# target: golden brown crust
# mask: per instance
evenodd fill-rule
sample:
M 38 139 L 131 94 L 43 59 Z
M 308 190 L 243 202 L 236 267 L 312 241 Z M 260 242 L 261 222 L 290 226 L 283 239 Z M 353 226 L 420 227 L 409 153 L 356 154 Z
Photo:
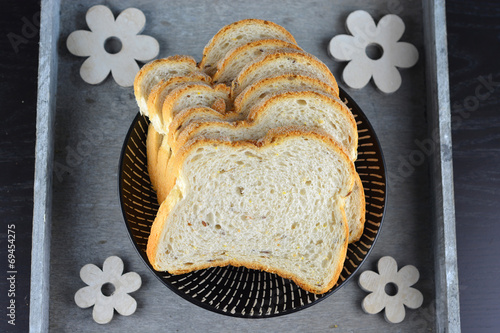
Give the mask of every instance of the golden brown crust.
M 169 63 L 177 63 L 184 62 L 191 63 L 194 69 L 196 66 L 196 62 L 194 58 L 190 56 L 182 55 L 176 55 L 165 58 L 157 59 L 152 61 L 144 65 L 141 69 L 136 76 L 134 80 L 134 92 L 136 97 L 143 95 L 142 87 L 141 85 L 142 81 L 147 75 L 151 71 L 153 71 L 160 67 L 161 67 Z
M 223 96 L 227 96 L 228 100 L 230 91 L 228 87 L 224 85 L 220 84 L 213 87 L 207 84 L 201 83 L 194 83 L 192 84 L 188 84 L 177 88 L 173 90 L 167 95 L 163 104 L 162 111 L 162 115 L 164 130 L 168 132 L 168 127 L 172 121 L 175 115 L 174 109 L 176 104 L 179 100 L 188 94 L 194 94 L 203 92 L 210 93 L 219 93 Z
M 205 47 L 203 51 L 203 56 L 199 66 L 201 69 L 205 69 L 207 56 L 211 51 L 214 47 L 217 42 L 225 35 L 232 30 L 240 26 L 243 26 L 255 24 L 265 25 L 273 28 L 281 33 L 292 42 L 296 44 L 294 37 L 285 29 L 277 24 L 272 22 L 258 19 L 244 19 L 230 24 L 223 27 L 216 33 Z
M 196 116 L 210 116 L 219 118 L 223 120 L 229 119 L 233 115 L 230 113 L 223 113 L 220 111 L 213 108 L 203 107 L 195 107 L 193 108 L 185 109 L 176 114 L 171 122 L 169 126 L 168 135 L 168 142 L 170 146 L 174 145 L 177 140 L 178 136 L 182 131 L 182 129 L 188 126 L 192 121 L 196 121 Z
M 201 72 L 195 72 L 186 76 L 174 77 L 167 80 L 162 80 L 155 85 L 152 89 L 148 97 L 147 103 L 148 109 L 148 115 L 151 119 L 156 116 L 161 117 L 162 115 L 162 109 L 164 100 L 167 95 L 172 89 L 180 86 L 185 84 L 200 83 L 211 84 L 211 77 Z
M 158 154 L 163 138 L 163 136 L 157 132 L 154 128 L 152 124 L 149 124 L 147 136 L 146 141 L 147 165 L 148 172 L 153 189 L 157 190 L 158 183 L 157 179 L 158 169 L 157 171 Z
M 212 126 L 220 126 L 237 130 L 250 127 L 262 117 L 270 105 L 277 102 L 280 99 L 290 97 L 316 97 L 330 104 L 334 103 L 339 111 L 348 119 L 353 129 L 357 128 L 356 122 L 352 114 L 346 106 L 338 100 L 314 91 L 290 91 L 279 94 L 277 94 L 259 103 L 252 108 L 246 120 L 234 122 L 226 122 L 226 120 L 232 116 L 229 113 L 225 116 L 221 116 L 221 121 L 195 121 L 184 127 L 175 140 L 169 141 L 174 155 L 188 140 L 192 138 L 203 129 Z M 355 129 L 354 134 L 355 134 L 353 146 L 357 148 L 357 132 Z
M 315 88 L 329 95 L 335 96 L 336 92 L 331 86 L 319 80 L 301 75 L 288 74 L 270 78 L 266 78 L 250 86 L 238 96 L 234 104 L 234 110 L 222 114 L 218 114 L 209 108 L 196 108 L 186 109 L 177 114 L 173 119 L 169 127 L 168 142 L 171 147 L 179 147 L 184 143 L 202 127 L 211 125 L 203 120 L 203 125 L 196 121 L 194 117 L 207 115 L 220 118 L 215 122 L 219 125 L 223 122 L 231 121 L 236 119 L 240 113 L 242 108 L 246 102 L 248 97 L 257 90 L 278 83 L 283 80 L 297 80 L 305 84 L 304 92 L 309 88 Z M 179 134 L 190 125 L 193 118 L 193 126 L 183 135 L 182 142 L 176 144 Z M 233 124 L 223 124 L 223 126 L 234 127 L 237 123 Z
M 351 234 L 350 237 L 351 238 L 350 243 L 356 242 L 360 239 L 362 235 L 364 230 L 364 226 L 366 218 L 366 204 L 364 190 L 362 182 L 358 173 L 356 173 L 355 176 L 355 180 L 356 186 L 358 186 L 359 187 L 361 199 L 360 206 L 361 213 L 360 214 L 360 222 L 361 226 L 358 230 L 356 234 Z
M 256 91 L 275 84 L 279 84 L 280 81 L 285 80 L 297 80 L 304 83 L 306 86 L 305 90 L 314 88 L 318 90 L 323 91 L 327 94 L 338 97 L 338 92 L 331 86 L 320 80 L 303 75 L 295 74 L 285 74 L 275 77 L 265 78 L 251 85 L 246 88 L 235 98 L 234 102 L 234 106 L 235 112 L 240 112 L 245 104 L 247 103 L 249 97 Z
M 209 145 L 225 145 L 238 148 L 241 147 L 247 147 L 255 149 L 264 149 L 272 146 L 290 138 L 299 137 L 305 137 L 322 141 L 327 146 L 343 157 L 346 161 L 350 161 L 348 157 L 340 147 L 336 141 L 323 131 L 317 129 L 313 129 L 302 127 L 289 127 L 285 128 L 277 128 L 270 130 L 268 134 L 260 140 L 256 141 L 229 141 L 201 138 L 195 138 L 191 140 L 179 150 L 178 154 L 170 160 L 171 164 L 170 172 L 177 177 L 184 161 L 189 154 L 200 146 Z M 290 273 L 256 263 L 231 260 L 230 257 L 227 261 L 219 262 L 208 262 L 204 264 L 190 266 L 190 269 L 168 271 L 172 274 L 181 274 L 210 267 L 231 265 L 236 266 L 244 266 L 250 269 L 254 269 L 263 270 L 271 273 L 275 273 L 285 278 L 291 279 L 298 285 L 305 290 L 315 293 L 321 294 L 331 289 L 337 281 L 343 266 L 343 260 L 339 260 L 332 279 L 325 288 L 317 289 Z M 177 190 L 172 191 L 175 181 L 171 183 L 168 198 L 161 204 L 160 209 L 153 224 L 147 246 L 147 254 L 151 263 L 156 270 L 162 269 L 156 264 L 156 257 L 159 244 L 168 216 L 181 196 Z M 344 237 L 341 251 L 344 259 L 347 251 L 348 241 L 348 226 L 343 207 L 341 205 L 342 220 L 344 232 Z M 351 161 L 349 164 L 350 182 L 349 191 L 353 184 L 355 176 L 355 170 L 354 165 Z
M 243 53 L 255 48 L 261 48 L 259 54 L 254 57 L 257 57 L 264 53 L 266 49 L 271 47 L 276 48 L 302 50 L 300 47 L 295 44 L 285 41 L 277 39 L 264 39 L 250 42 L 239 47 L 233 50 L 228 52 L 224 58 L 217 64 L 217 70 L 213 76 L 213 80 L 215 83 L 218 82 L 227 69 L 227 67 L 240 57 Z M 225 80 L 220 82 L 226 83 Z
M 248 65 L 239 73 L 238 77 L 233 80 L 231 88 L 231 95 L 234 99 L 240 92 L 242 83 L 248 76 L 250 74 L 265 63 L 274 61 L 277 59 L 284 57 L 292 58 L 296 61 L 301 61 L 316 67 L 318 69 L 326 76 L 327 83 L 331 85 L 338 95 L 338 90 L 339 92 L 337 81 L 327 66 L 317 58 L 306 52 L 295 50 L 274 50 L 276 51 L 271 51 L 260 59 Z
M 165 181 L 169 176 L 167 168 L 171 155 L 171 150 L 169 146 L 165 136 L 162 135 L 163 138 L 162 143 L 158 151 L 157 162 L 156 175 L 157 191 L 156 189 L 158 203 L 161 204 L 165 200 L 169 193 L 166 189 L 165 185 Z
M 158 266 L 156 258 L 158 254 L 158 247 L 161 242 L 161 238 L 167 218 L 166 218 L 175 205 L 181 198 L 181 193 L 177 191 L 171 191 L 170 195 L 163 201 L 157 213 L 157 215 L 152 225 L 150 234 L 148 238 L 146 253 L 149 261 L 155 270 L 162 269 Z
M 222 138 L 215 139 L 211 139 L 201 136 L 192 138 L 182 145 L 177 142 L 177 151 L 175 152 L 172 146 L 172 153 L 167 168 L 168 179 L 162 179 L 162 186 L 168 194 L 175 184 L 177 178 L 182 167 L 182 163 L 189 152 L 199 146 L 208 144 L 223 145 L 227 145 L 235 147 L 265 147 L 272 144 L 278 143 L 287 138 L 297 136 L 305 136 L 321 140 L 344 156 L 350 161 L 348 156 L 335 139 L 334 139 L 322 129 L 300 126 L 283 127 L 272 128 L 264 137 L 256 141 L 229 141 Z M 354 183 L 354 175 L 355 171 L 353 162 L 351 160 L 352 174 L 353 174 L 349 188 L 350 192 Z
M 303 280 L 288 272 L 254 262 L 239 260 L 229 258 L 224 261 L 209 262 L 202 264 L 192 266 L 188 269 L 170 270 L 169 273 L 174 275 L 187 273 L 202 269 L 214 267 L 222 267 L 230 265 L 237 267 L 243 266 L 249 269 L 260 270 L 279 275 L 281 277 L 292 280 L 301 288 L 307 291 L 317 294 L 322 294 L 330 290 L 336 284 L 344 266 L 344 259 L 338 260 L 332 278 L 326 286 L 322 288 L 316 288 Z M 344 235 L 342 249 L 340 250 L 342 259 L 346 257 L 348 245 L 348 225 L 344 208 L 340 206 L 340 211 L 342 215 L 342 222 Z

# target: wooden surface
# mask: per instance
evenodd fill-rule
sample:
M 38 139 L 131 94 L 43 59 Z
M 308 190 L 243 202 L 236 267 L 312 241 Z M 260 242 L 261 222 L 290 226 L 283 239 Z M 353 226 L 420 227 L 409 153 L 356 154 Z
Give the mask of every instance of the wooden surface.
M 35 130 L 38 53 L 38 42 L 39 4 L 35 1 L 13 2 L 1 1 L 0 20 L 0 129 L 0 250 L 0 306 L 1 310 L 0 332 L 26 332 L 28 328 L 31 239 L 31 230 L 33 207 L 33 193 Z M 10 286 L 6 281 L 8 268 L 7 255 L 7 227 L 10 223 L 15 225 L 16 264 L 15 297 L 8 297 Z M 6 309 L 11 299 L 15 299 L 15 327 L 7 323 Z M 8 35 L 17 42 L 12 45 Z
M 500 179 L 498 168 L 500 161 L 500 122 L 498 108 L 500 101 L 500 89 L 483 84 L 488 81 L 500 82 L 500 69 L 498 63 L 500 39 L 500 4 L 495 1 L 468 1 L 450 0 L 447 4 L 450 64 L 450 92 L 452 100 L 454 156 L 455 185 L 460 289 L 461 295 L 461 319 L 463 332 L 496 332 L 500 322 L 498 315 L 500 308 L 500 287 L 497 282 L 500 271 L 497 255 L 500 249 L 498 215 L 498 203 Z M 39 10 L 37 1 L 9 2 L 2 0 L 0 52 L 0 100 L 1 104 L 0 143 L 1 187 L 0 214 L 3 218 L 0 245 L 2 275 L 7 273 L 7 224 L 16 224 L 16 327 L 8 325 L 3 313 L 0 322 L 0 331 L 13 332 L 25 332 L 27 328 L 29 281 L 30 236 L 31 228 L 35 125 L 35 112 L 38 42 L 36 14 Z M 0 306 L 5 309 L 9 300 L 6 279 L 2 278 L 0 284 Z M 9 32 L 20 36 L 17 53 L 8 37 Z M 459 107 L 466 102 L 469 110 Z M 493 90 L 487 98 L 488 87 Z M 35 28 L 30 30 L 30 21 Z
M 500 274 L 500 261 L 497 256 L 500 251 L 500 225 L 499 221 L 500 205 L 500 97 L 500 66 L 498 60 L 500 53 L 500 2 L 494 0 L 478 1 L 453 0 L 448 2 L 448 39 L 450 74 L 450 92 L 452 103 L 453 148 L 459 276 L 460 296 L 463 332 L 498 332 L 500 325 L 500 285 L 498 281 Z M 497 83 L 496 88 L 485 85 L 491 79 Z

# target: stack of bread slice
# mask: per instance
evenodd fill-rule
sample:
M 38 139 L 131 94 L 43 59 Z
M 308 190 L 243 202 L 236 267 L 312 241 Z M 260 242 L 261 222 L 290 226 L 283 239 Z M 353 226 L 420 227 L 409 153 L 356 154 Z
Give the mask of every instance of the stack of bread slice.
M 188 56 L 177 56 L 156 60 L 143 66 L 134 83 L 134 91 L 141 113 L 150 119 L 147 137 L 148 172 L 160 206 L 148 240 L 147 253 L 150 262 L 156 270 L 179 274 L 209 267 L 231 265 L 263 270 L 291 279 L 304 289 L 314 293 L 325 293 L 335 285 L 342 269 L 349 243 L 359 240 L 363 232 L 365 209 L 363 186 L 353 164 L 357 155 L 357 130 L 354 118 L 347 106 L 339 99 L 337 82 L 326 65 L 299 47 L 291 34 L 282 27 L 269 21 L 249 19 L 233 23 L 221 29 L 205 46 L 200 64 Z

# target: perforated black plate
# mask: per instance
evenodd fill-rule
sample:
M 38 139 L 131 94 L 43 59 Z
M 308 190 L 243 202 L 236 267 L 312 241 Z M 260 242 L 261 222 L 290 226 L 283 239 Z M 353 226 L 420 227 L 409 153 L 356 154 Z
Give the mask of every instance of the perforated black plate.
M 219 313 L 238 317 L 257 318 L 269 317 L 291 313 L 312 305 L 327 297 L 346 284 L 367 257 L 378 235 L 383 219 L 386 196 L 386 178 L 383 158 L 380 146 L 372 127 L 359 107 L 342 89 L 339 95 L 347 104 L 356 118 L 359 133 L 358 156 L 356 167 L 364 186 L 366 201 L 366 221 L 363 235 L 359 241 L 349 245 L 344 266 L 337 284 L 327 293 L 318 295 L 304 291 L 291 281 L 269 273 L 233 266 L 211 268 L 181 275 L 172 275 L 154 270 L 149 263 L 146 256 L 147 239 L 158 208 L 156 195 L 151 186 L 147 170 L 146 141 L 148 118 L 138 115 L 134 120 L 126 137 L 120 161 L 119 191 L 123 215 L 133 243 L 146 264 L 165 285 L 185 299 L 206 309 Z

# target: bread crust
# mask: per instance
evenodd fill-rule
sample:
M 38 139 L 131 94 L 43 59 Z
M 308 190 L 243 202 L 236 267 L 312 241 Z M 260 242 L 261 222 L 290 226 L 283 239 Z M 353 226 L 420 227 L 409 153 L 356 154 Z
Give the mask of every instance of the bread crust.
M 218 120 L 223 121 L 235 121 L 247 115 L 240 114 L 246 106 L 249 98 L 257 91 L 265 89 L 272 85 L 279 84 L 284 81 L 296 81 L 302 84 L 300 89 L 290 91 L 315 91 L 326 94 L 328 96 L 336 97 L 336 92 L 332 87 L 317 79 L 301 75 L 293 74 L 286 74 L 275 77 L 266 78 L 246 88 L 238 97 L 234 102 L 234 109 L 222 114 L 218 114 L 214 112 L 213 108 L 197 108 L 185 109 L 174 116 L 168 130 L 168 141 L 170 146 L 174 145 L 181 131 L 188 126 L 191 121 L 196 121 L 194 117 L 212 116 Z
M 252 108 L 246 120 L 231 122 L 224 121 L 224 117 L 221 117 L 221 121 L 194 121 L 183 129 L 179 134 L 174 142 L 174 140 L 168 141 L 175 155 L 179 149 L 198 132 L 205 128 L 216 125 L 236 130 L 244 128 L 250 128 L 262 117 L 271 104 L 279 102 L 280 99 L 289 98 L 314 97 L 320 99 L 326 103 L 333 103 L 349 122 L 353 130 L 353 141 L 352 146 L 356 148 L 358 139 L 357 134 L 357 127 L 356 122 L 352 114 L 346 106 L 339 100 L 330 97 L 315 91 L 290 91 L 274 95 L 258 104 Z M 349 152 L 349 156 L 351 156 L 352 152 Z
M 363 234 L 366 217 L 366 204 L 364 190 L 362 182 L 358 173 L 355 173 L 355 184 L 358 188 L 360 198 L 359 203 L 360 204 L 355 207 L 358 208 L 359 220 L 359 226 L 356 233 L 351 233 L 349 236 L 349 243 L 353 243 L 359 240 Z
M 300 61 L 313 66 L 325 75 L 325 83 L 331 85 L 338 95 L 339 91 L 337 81 L 327 66 L 317 58 L 306 52 L 295 50 L 274 50 L 276 51 L 271 51 L 264 55 L 260 58 L 244 67 L 239 74 L 233 81 L 231 87 L 231 94 L 232 98 L 236 98 L 243 90 L 241 87 L 243 83 L 249 75 L 267 63 L 279 60 L 281 58 L 290 58 L 296 61 Z M 286 73 L 289 74 L 297 74 L 295 73 Z
M 196 63 L 195 59 L 193 57 L 184 55 L 176 55 L 165 58 L 157 59 L 152 61 L 144 65 L 141 69 L 137 74 L 134 80 L 134 94 L 139 107 L 142 113 L 147 115 L 147 102 L 150 91 L 144 91 L 143 85 L 146 81 L 150 79 L 150 74 L 163 67 L 170 66 L 174 66 L 179 64 L 184 63 L 192 67 L 193 71 L 197 70 Z
M 265 149 L 288 139 L 296 137 L 304 137 L 320 141 L 348 161 L 350 178 L 348 186 L 341 195 L 346 196 L 351 190 L 354 183 L 355 173 L 354 163 L 349 158 L 335 140 L 322 130 L 295 126 L 296 127 L 274 128 L 262 139 L 255 141 L 227 141 L 216 139 L 209 139 L 201 137 L 192 139 L 181 148 L 176 156 L 171 158 L 172 166 L 169 171 L 175 174 L 176 179 L 187 156 L 193 151 L 200 147 L 207 145 L 225 145 L 237 148 Z M 325 287 L 320 289 L 307 283 L 294 275 L 262 264 L 235 260 L 230 258 L 226 261 L 208 262 L 204 264 L 194 265 L 187 269 L 169 271 L 170 274 L 182 274 L 211 267 L 233 265 L 275 273 L 285 278 L 292 280 L 303 289 L 318 294 L 325 293 L 335 285 L 341 272 L 348 245 L 348 227 L 344 209 L 344 199 L 337 201 L 342 216 L 343 234 L 344 234 L 341 251 L 342 258 L 338 262 L 333 273 L 333 277 Z M 155 270 L 162 270 L 157 262 L 158 248 L 167 227 L 166 222 L 170 213 L 174 208 L 176 203 L 182 198 L 182 194 L 178 188 L 174 187 L 175 183 L 171 183 L 169 194 L 161 206 L 153 223 L 147 245 L 147 257 Z
M 189 84 L 198 83 L 211 84 L 211 77 L 201 72 L 194 72 L 186 76 L 175 77 L 165 80 L 161 80 L 152 88 L 147 100 L 148 115 L 157 131 L 161 131 L 162 117 L 162 109 L 166 96 L 174 89 L 181 86 Z
M 278 84 L 284 80 L 296 80 L 303 83 L 305 86 L 304 90 L 316 89 L 323 92 L 328 95 L 338 97 L 338 91 L 331 86 L 322 81 L 308 76 L 297 74 L 285 74 L 273 77 L 265 78 L 251 85 L 246 88 L 235 98 L 234 102 L 234 106 L 235 112 L 241 112 L 251 96 L 257 91 L 263 89 L 270 86 L 274 84 Z
M 168 194 L 174 186 L 182 166 L 182 164 L 186 156 L 192 149 L 205 144 L 227 145 L 235 147 L 258 147 L 260 148 L 276 144 L 287 138 L 297 136 L 304 136 L 320 140 L 326 143 L 333 149 L 350 161 L 352 165 L 352 177 L 349 191 L 343 194 L 344 198 L 351 191 L 354 183 L 354 164 L 344 150 L 335 139 L 334 139 L 322 129 L 300 126 L 290 126 L 286 127 L 278 127 L 270 129 L 266 136 L 258 140 L 234 141 L 224 140 L 223 138 L 213 139 L 206 138 L 202 136 L 189 139 L 186 143 L 180 146 L 176 153 L 171 155 L 167 168 L 167 173 L 169 177 L 160 180 L 162 186 Z
M 251 25 L 259 25 L 266 26 L 266 28 L 270 28 L 278 32 L 291 43 L 297 44 L 294 37 L 285 29 L 279 25 L 270 21 L 263 20 L 259 19 L 244 19 L 227 25 L 222 28 L 215 34 L 204 48 L 203 53 L 202 59 L 199 65 L 200 69 L 207 71 L 207 65 L 213 66 L 216 64 L 207 64 L 207 59 L 218 42 L 220 40 L 232 31 L 242 27 L 247 27 Z
M 161 240 L 161 236 L 164 229 L 165 223 L 168 220 L 165 218 L 170 213 L 177 202 L 181 199 L 181 195 L 180 191 L 171 191 L 165 201 L 161 204 L 156 217 L 151 227 L 150 235 L 149 235 L 147 244 L 146 253 L 149 261 L 155 270 L 159 270 L 161 269 L 157 262 L 156 257 L 158 253 L 158 248 Z
M 215 85 L 213 88 L 211 85 L 202 83 L 194 83 L 192 84 L 188 84 L 177 88 L 171 91 L 166 97 L 162 108 L 163 134 L 168 134 L 169 126 L 175 115 L 174 109 L 178 101 L 185 96 L 189 94 L 205 93 L 210 94 L 220 95 L 223 100 L 229 100 L 229 96 L 230 90 L 226 85 L 221 84 Z
M 276 49 L 280 48 L 285 49 L 292 49 L 296 50 L 303 51 L 300 47 L 295 44 L 285 41 L 277 39 L 264 39 L 250 42 L 238 47 L 227 53 L 224 58 L 220 60 L 217 64 L 217 70 L 213 76 L 213 80 L 215 83 L 219 82 L 226 83 L 230 82 L 233 78 L 229 80 L 222 78 L 230 65 L 245 53 L 253 49 L 258 49 L 261 53 L 257 56 L 256 54 L 255 58 L 256 58 L 265 52 L 267 52 L 271 49 Z
M 162 142 L 164 137 L 155 130 L 154 126 L 151 123 L 148 125 L 148 129 L 146 141 L 147 167 L 148 172 L 151 183 L 154 190 L 157 191 L 158 189 L 158 153 Z
M 184 274 L 203 269 L 214 267 L 223 267 L 231 265 L 237 267 L 245 267 L 249 269 L 259 270 L 278 275 L 283 278 L 292 280 L 301 288 L 307 291 L 317 294 L 322 294 L 330 290 L 337 282 L 343 268 L 344 263 L 344 259 L 338 260 L 333 272 L 332 277 L 327 285 L 323 288 L 318 288 L 310 284 L 291 273 L 261 264 L 248 261 L 238 261 L 228 257 L 226 261 L 220 261 L 208 262 L 204 264 L 193 265 L 188 269 L 170 270 L 169 273 L 175 275 Z M 153 223 L 150 235 L 147 244 L 147 257 L 154 269 L 158 271 L 163 271 L 155 259 L 157 254 L 163 230 L 164 230 L 167 217 L 181 198 L 178 190 L 173 190 L 162 204 Z M 339 210 L 342 215 L 342 221 L 344 237 L 341 252 L 340 254 L 342 258 L 346 257 L 348 245 L 348 225 L 344 209 L 344 207 L 340 207 Z

